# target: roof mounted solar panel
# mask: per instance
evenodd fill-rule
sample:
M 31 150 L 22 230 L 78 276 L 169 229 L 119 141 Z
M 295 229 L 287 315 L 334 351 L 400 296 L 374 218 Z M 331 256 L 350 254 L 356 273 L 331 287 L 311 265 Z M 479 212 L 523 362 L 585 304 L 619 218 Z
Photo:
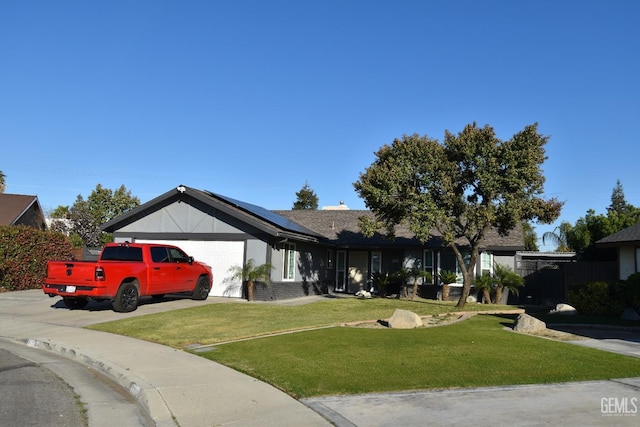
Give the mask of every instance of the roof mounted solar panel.
M 318 234 L 304 227 L 297 223 L 273 212 L 262 207 L 228 197 L 205 190 L 206 193 L 210 195 L 247 212 L 255 216 L 282 228 L 289 231 L 315 236 Z

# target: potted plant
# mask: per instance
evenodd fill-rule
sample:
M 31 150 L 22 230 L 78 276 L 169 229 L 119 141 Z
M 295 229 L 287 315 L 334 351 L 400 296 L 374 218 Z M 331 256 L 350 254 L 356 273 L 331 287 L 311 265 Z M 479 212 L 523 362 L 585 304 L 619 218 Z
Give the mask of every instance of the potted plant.
M 456 283 L 457 278 L 457 274 L 453 271 L 441 270 L 439 273 L 439 277 L 442 288 L 442 301 L 449 301 L 449 287 L 451 283 Z
M 254 260 L 250 258 L 244 266 L 245 267 L 237 266 L 231 267 L 228 271 L 232 273 L 231 280 L 241 280 L 247 284 L 247 300 L 252 301 L 254 297 L 255 281 L 263 281 L 268 284 L 270 276 L 270 271 L 274 268 L 271 264 L 267 263 L 257 266 L 254 265 Z

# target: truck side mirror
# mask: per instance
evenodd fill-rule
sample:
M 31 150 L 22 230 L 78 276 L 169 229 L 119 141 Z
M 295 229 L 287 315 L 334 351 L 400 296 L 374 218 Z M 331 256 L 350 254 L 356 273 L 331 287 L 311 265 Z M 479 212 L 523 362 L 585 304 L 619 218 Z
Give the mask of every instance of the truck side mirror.
M 194 257 L 193 256 L 189 256 L 188 259 L 189 264 L 193 264 L 194 260 Z

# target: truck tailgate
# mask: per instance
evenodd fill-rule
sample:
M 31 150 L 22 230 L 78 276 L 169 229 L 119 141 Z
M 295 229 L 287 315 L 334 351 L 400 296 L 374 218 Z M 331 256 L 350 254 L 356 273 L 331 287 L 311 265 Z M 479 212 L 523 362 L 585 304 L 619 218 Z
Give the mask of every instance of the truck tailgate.
M 85 285 L 89 282 L 95 282 L 95 271 L 97 263 L 90 261 L 57 261 L 55 262 L 49 262 L 47 272 L 46 283 L 50 284 L 71 285 Z

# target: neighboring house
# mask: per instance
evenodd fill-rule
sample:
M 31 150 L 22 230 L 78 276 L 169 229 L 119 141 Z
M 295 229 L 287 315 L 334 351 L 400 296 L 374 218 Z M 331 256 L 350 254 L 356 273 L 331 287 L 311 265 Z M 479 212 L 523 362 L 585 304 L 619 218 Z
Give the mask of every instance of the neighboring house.
M 33 227 L 38 229 L 45 230 L 46 226 L 44 214 L 39 203 L 37 196 L 27 195 L 21 195 L 0 193 L 0 225 L 24 225 Z
M 332 291 L 354 293 L 369 286 L 368 282 L 373 272 L 394 272 L 404 267 L 418 266 L 431 272 L 435 277 L 440 269 L 459 271 L 455 257 L 450 249 L 442 247 L 442 241 L 436 236 L 423 246 L 408 230 L 399 227 L 394 240 L 385 239 L 381 234 L 366 239 L 358 229 L 358 217 L 372 214 L 368 211 L 348 210 L 316 210 L 272 211 L 218 194 L 186 187 L 182 185 L 102 225 L 102 230 L 113 233 L 115 242 L 127 241 L 172 243 L 182 248 L 190 255 L 211 265 L 215 274 L 211 296 L 243 297 L 242 283 L 230 279 L 229 268 L 243 264 L 250 258 L 258 265 L 268 262 L 274 266 L 269 287 L 256 286 L 255 298 L 260 300 L 283 299 Z M 523 231 L 519 228 L 506 237 L 501 237 L 494 231 L 487 236 L 477 268 L 478 273 L 492 270 L 494 263 L 501 263 L 515 269 L 515 252 L 524 249 Z
M 631 275 L 640 271 L 640 222 L 634 225 L 597 241 L 596 246 L 602 248 L 616 248 L 618 253 L 618 279 L 625 280 Z

